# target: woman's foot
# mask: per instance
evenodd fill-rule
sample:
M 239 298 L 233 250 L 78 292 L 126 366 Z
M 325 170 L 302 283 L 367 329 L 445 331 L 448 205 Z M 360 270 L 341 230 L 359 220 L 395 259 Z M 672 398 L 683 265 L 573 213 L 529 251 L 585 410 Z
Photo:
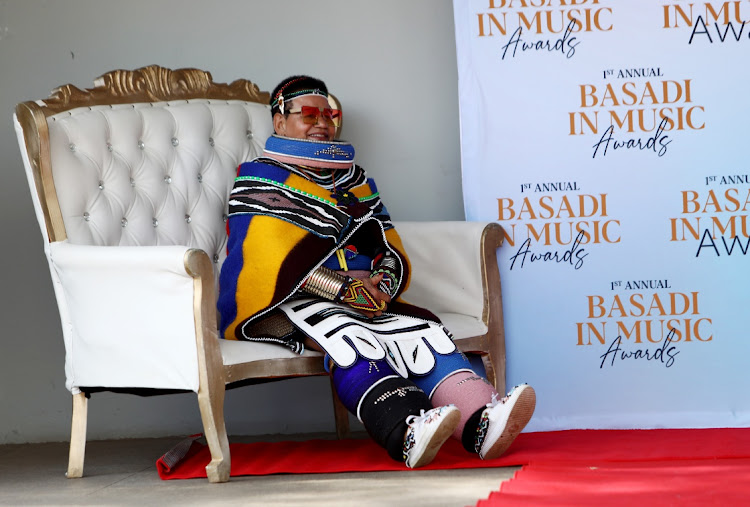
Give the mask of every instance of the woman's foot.
M 477 436 L 475 442 L 475 450 L 481 458 L 487 460 L 497 458 L 503 454 L 528 423 L 532 416 L 535 408 L 536 398 L 534 389 L 526 383 L 515 387 L 503 400 L 493 400 L 482 413 L 477 431 Z
M 450 437 L 460 420 L 460 412 L 453 404 L 435 408 L 428 411 L 421 410 L 420 415 L 411 415 L 405 420 L 408 426 L 404 441 L 403 456 L 407 467 L 414 468 L 425 466 L 431 462 L 444 442 Z

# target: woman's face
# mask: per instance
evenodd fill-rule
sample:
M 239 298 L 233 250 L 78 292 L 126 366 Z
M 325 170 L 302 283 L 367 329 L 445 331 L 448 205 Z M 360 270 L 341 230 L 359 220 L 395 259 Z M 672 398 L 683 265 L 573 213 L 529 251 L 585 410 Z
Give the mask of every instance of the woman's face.
M 274 129 L 277 134 L 287 137 L 305 139 L 319 141 L 333 141 L 336 128 L 328 125 L 322 115 L 319 116 L 316 124 L 312 125 L 304 123 L 301 114 L 289 114 L 288 116 L 278 113 L 274 117 Z M 301 97 L 292 100 L 289 110 L 293 111 L 297 111 L 303 106 L 310 106 L 322 109 L 330 107 L 328 101 L 325 97 L 318 95 L 309 95 Z

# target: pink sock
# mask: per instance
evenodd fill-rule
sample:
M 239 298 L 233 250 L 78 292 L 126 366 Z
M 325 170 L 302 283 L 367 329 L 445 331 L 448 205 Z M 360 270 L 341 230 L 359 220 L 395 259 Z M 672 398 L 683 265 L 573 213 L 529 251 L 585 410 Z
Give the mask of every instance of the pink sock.
M 434 391 L 432 398 L 432 404 L 436 407 L 450 404 L 454 404 L 461 411 L 461 418 L 458 426 L 452 435 L 456 438 L 461 440 L 463 430 L 468 419 L 480 408 L 492 401 L 492 396 L 498 394 L 492 385 L 482 377 L 473 372 L 465 371 L 460 371 L 451 375 L 442 381 Z

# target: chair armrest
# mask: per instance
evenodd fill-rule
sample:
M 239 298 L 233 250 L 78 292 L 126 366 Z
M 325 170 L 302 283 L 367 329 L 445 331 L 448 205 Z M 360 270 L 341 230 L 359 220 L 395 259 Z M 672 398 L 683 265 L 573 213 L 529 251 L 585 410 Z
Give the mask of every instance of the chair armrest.
M 497 250 L 501 245 L 504 237 L 501 226 L 496 223 L 474 222 L 396 222 L 396 226 L 412 265 L 412 275 L 410 285 L 404 296 L 405 301 L 427 308 L 439 316 L 448 327 L 457 326 L 453 331 L 459 347 L 463 352 L 482 352 L 487 377 L 499 392 L 504 393 L 506 367 L 504 326 L 500 277 L 497 259 Z
M 199 390 L 197 334 L 196 329 L 216 322 L 214 304 L 196 302 L 196 280 L 195 255 L 206 254 L 183 246 L 103 247 L 71 244 L 65 241 L 50 243 L 49 260 L 61 317 L 66 348 L 66 385 L 72 392 L 81 386 L 136 387 Z M 210 262 L 206 257 L 211 275 L 206 295 L 213 299 L 213 282 Z
M 471 316 L 487 324 L 486 309 L 490 291 L 499 286 L 499 276 L 496 266 L 496 250 L 502 242 L 502 230 L 496 223 L 451 221 L 447 222 L 394 222 L 411 263 L 411 278 L 409 287 L 403 296 L 406 301 L 427 308 L 436 313 L 455 313 Z M 487 273 L 487 267 L 494 264 L 494 273 Z

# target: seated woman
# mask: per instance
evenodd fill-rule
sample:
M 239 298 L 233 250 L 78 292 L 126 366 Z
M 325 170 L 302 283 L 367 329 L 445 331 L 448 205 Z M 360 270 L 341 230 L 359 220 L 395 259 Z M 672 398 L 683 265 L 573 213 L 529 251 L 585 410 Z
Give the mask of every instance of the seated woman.
M 268 139 L 263 156 L 241 165 L 229 200 L 228 255 L 221 272 L 219 306 L 223 338 L 272 342 L 302 353 L 306 345 L 326 353 L 326 363 L 337 393 L 344 405 L 361 420 L 369 434 L 390 456 L 412 468 L 427 465 L 450 435 L 460 439 L 465 449 L 486 460 L 501 456 L 529 421 L 535 408 L 535 391 L 526 384 L 517 387 L 502 399 L 491 385 L 473 369 L 434 314 L 398 299 L 409 283 L 409 261 L 375 185 L 362 168 L 354 164 L 354 149 L 349 143 L 333 140 L 342 113 L 330 107 L 325 83 L 308 76 L 293 76 L 280 83 L 271 94 L 271 109 L 275 134 Z

